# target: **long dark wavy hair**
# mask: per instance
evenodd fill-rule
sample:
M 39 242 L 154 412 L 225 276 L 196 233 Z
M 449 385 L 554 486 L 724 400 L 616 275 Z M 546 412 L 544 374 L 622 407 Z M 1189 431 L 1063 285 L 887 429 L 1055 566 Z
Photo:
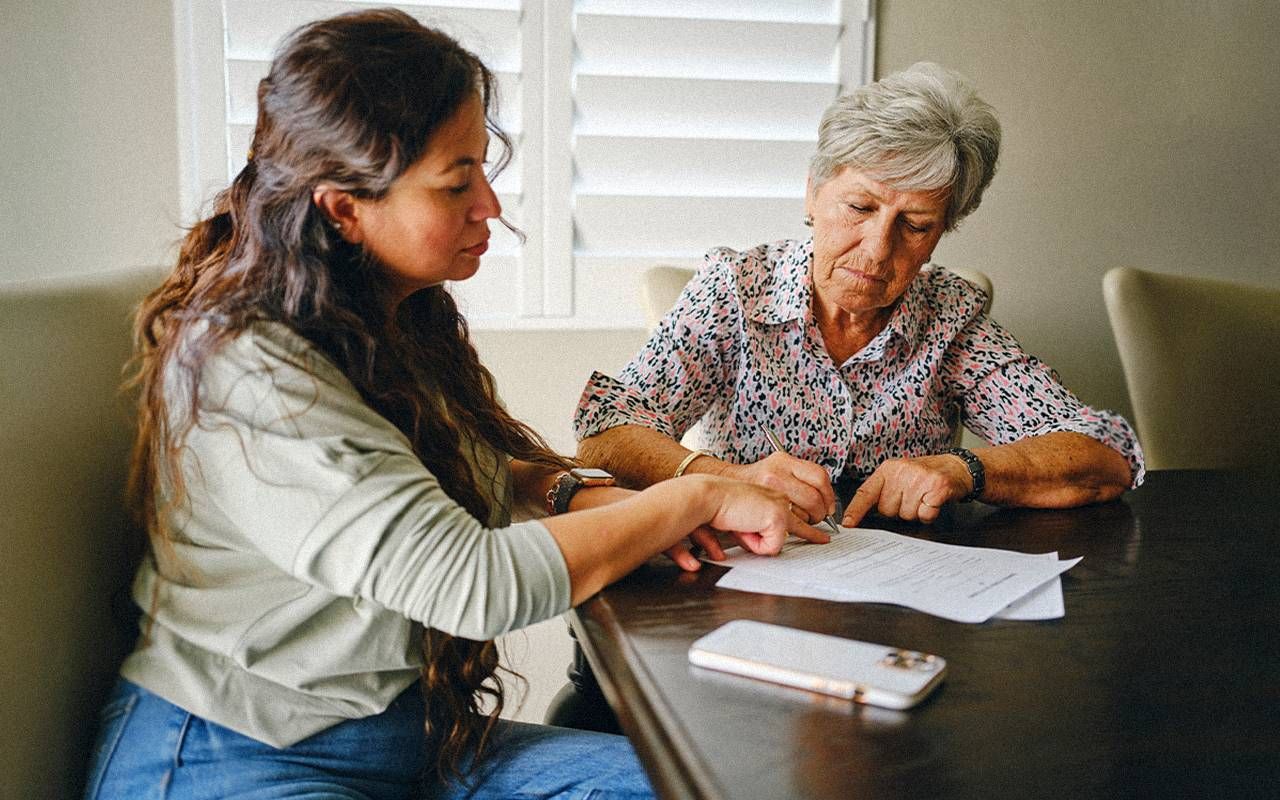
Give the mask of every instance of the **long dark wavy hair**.
M 477 476 L 462 452 L 465 441 L 478 439 L 514 457 L 559 468 L 568 465 L 535 432 L 508 414 L 497 400 L 493 377 L 480 363 L 454 300 L 442 285 L 422 289 L 401 302 L 390 320 L 384 298 L 387 288 L 372 257 L 334 232 L 311 198 L 321 181 L 360 198 L 379 199 L 408 167 L 423 156 L 434 133 L 470 98 L 479 97 L 485 108 L 486 126 L 502 150 L 494 174 L 510 160 L 511 142 L 494 121 L 494 79 L 490 71 L 458 42 L 396 10 L 369 10 L 308 24 L 288 36 L 258 88 L 257 125 L 247 166 L 217 198 L 213 212 L 186 234 L 174 271 L 143 302 L 135 322 L 138 351 L 133 381 L 140 390 L 139 429 L 132 457 L 130 495 L 158 563 L 177 569 L 170 518 L 185 507 L 186 485 L 179 462 L 185 436 L 197 419 L 202 366 L 220 346 L 258 320 L 277 321 L 304 336 L 340 368 L 370 405 L 402 431 L 450 497 L 483 522 L 492 510 Z M 424 638 L 423 688 L 428 698 L 427 738 L 440 776 L 457 778 L 481 756 L 504 702 L 495 643 L 466 640 L 428 629 Z M 181 408 L 171 407 L 164 383 L 176 374 L 183 380 Z

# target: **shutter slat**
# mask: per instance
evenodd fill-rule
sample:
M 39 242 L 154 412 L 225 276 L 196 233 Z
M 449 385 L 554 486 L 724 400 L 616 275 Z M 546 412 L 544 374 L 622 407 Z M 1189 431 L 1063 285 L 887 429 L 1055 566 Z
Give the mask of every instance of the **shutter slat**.
M 517 234 L 511 231 L 500 220 L 491 220 L 488 224 L 491 233 L 490 248 L 484 258 L 507 256 L 514 258 L 519 258 L 521 243 Z M 498 197 L 503 209 L 503 217 L 519 229 L 522 224 L 521 202 L 518 195 L 499 193 Z
M 838 24 L 805 24 L 578 14 L 575 32 L 579 74 L 600 74 L 718 79 L 752 79 L 806 81 L 836 81 L 836 47 L 841 29 Z
M 815 140 L 819 116 L 837 95 L 838 84 L 718 80 L 712 81 L 579 75 L 576 80 L 577 118 L 576 128 L 578 135 L 624 135 L 678 137 L 708 137 Z
M 370 8 L 371 4 L 328 0 L 296 0 L 286 3 L 251 0 L 225 0 L 226 52 L 229 59 L 270 61 L 276 47 L 285 35 L 303 24 L 348 12 Z M 406 5 L 396 6 L 428 26 L 443 30 L 479 56 L 490 69 L 519 72 L 519 10 L 511 7 L 501 8 Z
M 812 142 L 708 139 L 670 139 L 579 136 L 576 144 L 577 194 L 645 194 L 689 196 L 803 197 L 808 161 L 815 147 Z
M 808 235 L 802 223 L 808 163 L 815 149 L 819 119 L 846 82 L 861 83 L 865 76 L 848 65 L 865 63 L 861 38 L 850 36 L 851 25 L 862 33 L 869 8 L 864 0 L 782 0 L 772 3 L 723 0 L 577 0 L 575 38 L 579 58 L 575 74 L 575 319 L 580 323 L 605 320 L 589 309 L 601 304 L 635 308 L 636 277 L 644 266 L 662 262 L 698 260 L 712 246 L 748 248 L 765 241 Z
M 588 195 L 578 197 L 574 215 L 577 235 L 576 256 L 678 257 L 687 258 L 699 256 L 711 247 L 722 245 L 743 249 L 772 239 L 805 235 L 801 221 L 804 211 L 803 197 L 787 198 L 703 197 Z
M 707 19 L 757 21 L 820 23 L 840 23 L 840 0 L 771 0 L 765 3 L 758 0 L 646 0 L 642 4 L 632 0 L 578 0 L 576 8 L 580 14 L 612 14 L 632 16 L 679 17 Z

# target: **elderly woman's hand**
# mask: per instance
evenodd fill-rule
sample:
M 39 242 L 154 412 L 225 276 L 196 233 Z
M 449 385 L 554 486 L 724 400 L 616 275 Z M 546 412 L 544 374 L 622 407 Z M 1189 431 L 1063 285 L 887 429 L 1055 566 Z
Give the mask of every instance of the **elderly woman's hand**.
M 965 497 L 972 490 L 972 479 L 963 461 L 951 455 L 931 455 L 914 458 L 891 459 L 882 463 L 860 486 L 845 511 L 841 525 L 847 527 L 856 526 L 873 507 L 882 515 L 927 523 L 934 522 L 945 504 Z
M 795 513 L 807 522 L 817 523 L 836 511 L 836 497 L 827 471 L 819 465 L 779 451 L 753 464 L 742 465 L 726 464 L 719 470 L 720 474 L 780 492 L 793 504 Z

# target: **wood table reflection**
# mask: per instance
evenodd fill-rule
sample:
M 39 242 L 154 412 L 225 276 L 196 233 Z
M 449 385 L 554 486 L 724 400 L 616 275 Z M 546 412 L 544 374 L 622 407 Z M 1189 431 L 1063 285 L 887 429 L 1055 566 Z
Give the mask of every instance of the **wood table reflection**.
M 876 520 L 871 524 L 938 541 L 1085 558 L 1063 578 L 1066 618 L 1047 622 L 992 621 L 979 625 L 955 623 L 898 607 L 775 597 L 713 588 L 724 569 L 712 565 L 693 575 L 656 560 L 576 609 L 572 622 L 598 678 L 662 796 L 669 798 L 1218 797 L 1280 796 L 1280 518 L 1272 479 L 1223 473 L 1177 471 L 1152 473 L 1143 487 L 1118 502 L 1067 511 L 1004 510 L 978 505 L 962 506 L 932 527 Z M 690 642 L 725 622 L 742 617 L 930 652 L 947 657 L 950 675 L 936 694 L 916 710 L 896 713 L 694 668 L 685 657 Z

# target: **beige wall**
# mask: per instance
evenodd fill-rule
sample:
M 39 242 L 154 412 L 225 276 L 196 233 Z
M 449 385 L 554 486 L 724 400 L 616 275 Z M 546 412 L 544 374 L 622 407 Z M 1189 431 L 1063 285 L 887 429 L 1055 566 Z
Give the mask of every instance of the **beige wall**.
M 1122 375 L 1102 304 L 1101 277 L 1110 267 L 1127 266 L 1280 286 L 1280 47 L 1280 3 L 1263 0 L 1067 3 L 1056 0 L 880 0 L 878 70 L 881 75 L 920 60 L 935 60 L 967 74 L 1000 115 L 1004 130 L 1001 166 L 980 210 L 937 249 L 934 260 L 987 270 L 996 284 L 994 315 L 1028 347 L 1058 369 L 1069 385 L 1090 402 L 1129 411 Z
M 0 280 L 116 269 L 161 261 L 178 232 L 178 169 L 171 0 L 133 0 L 121 3 L 5 0 L 0 27 L 0 218 Z

